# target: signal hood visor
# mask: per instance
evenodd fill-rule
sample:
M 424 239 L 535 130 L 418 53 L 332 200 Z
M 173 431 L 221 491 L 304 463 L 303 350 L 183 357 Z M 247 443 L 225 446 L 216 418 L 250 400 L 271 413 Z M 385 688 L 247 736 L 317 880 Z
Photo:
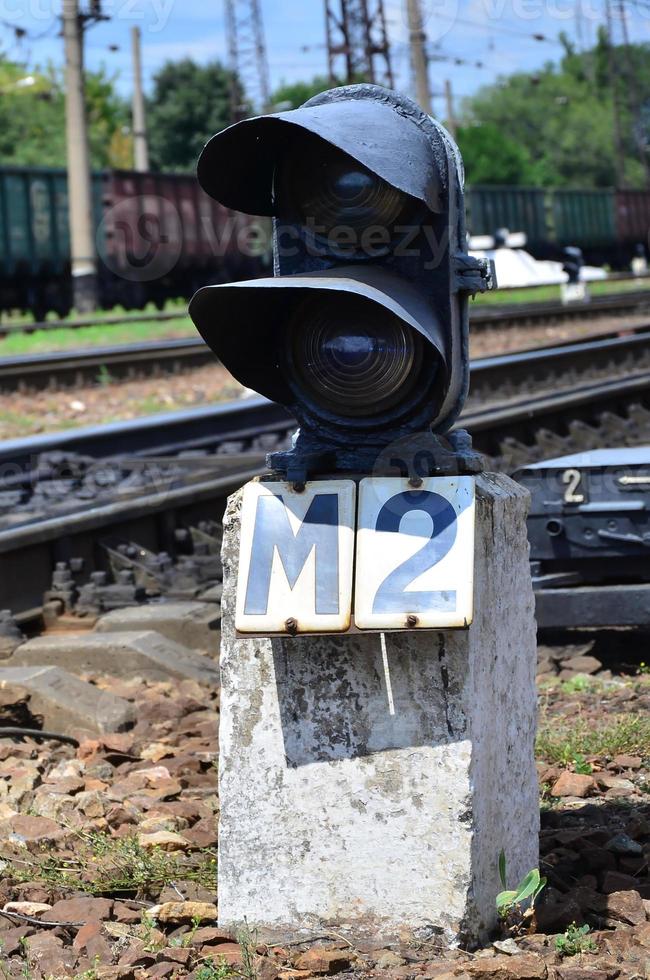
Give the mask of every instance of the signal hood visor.
M 342 99 L 242 121 L 215 135 L 203 149 L 198 165 L 198 179 L 204 191 L 227 207 L 251 214 L 277 216 L 277 207 L 273 193 L 274 172 L 288 142 L 293 143 L 293 152 L 299 152 L 295 134 L 301 130 L 315 135 L 348 155 L 392 186 L 424 203 L 432 212 L 441 213 L 443 184 L 429 138 L 413 120 L 407 118 L 383 101 L 352 99 Z M 445 171 L 442 159 L 438 163 Z
M 448 372 L 442 330 L 428 303 L 409 284 L 380 268 L 351 266 L 313 273 L 204 287 L 192 299 L 189 312 L 200 334 L 224 365 L 240 383 L 259 392 L 272 400 L 288 406 L 295 404 L 297 399 L 283 369 L 285 330 L 298 306 L 316 292 L 354 295 L 357 301 L 380 307 L 420 335 L 431 347 L 438 365 L 436 384 L 446 390 Z

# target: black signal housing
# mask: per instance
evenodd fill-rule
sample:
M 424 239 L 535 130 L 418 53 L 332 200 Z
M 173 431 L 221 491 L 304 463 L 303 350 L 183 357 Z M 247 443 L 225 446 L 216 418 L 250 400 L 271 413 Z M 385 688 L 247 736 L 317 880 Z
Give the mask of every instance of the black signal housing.
M 198 167 L 199 181 L 209 194 L 230 208 L 274 218 L 274 278 L 205 287 L 194 296 L 189 311 L 202 337 L 241 383 L 288 407 L 301 426 L 293 450 L 269 458 L 273 470 L 306 476 L 327 470 L 369 472 L 388 444 L 419 435 L 431 450 L 427 471 L 476 470 L 479 464 L 464 439 L 446 436 L 462 410 L 468 387 L 468 295 L 491 287 L 489 266 L 467 255 L 464 217 L 462 160 L 447 130 L 407 99 L 375 85 L 354 85 L 326 91 L 296 110 L 245 120 L 214 136 L 203 150 Z

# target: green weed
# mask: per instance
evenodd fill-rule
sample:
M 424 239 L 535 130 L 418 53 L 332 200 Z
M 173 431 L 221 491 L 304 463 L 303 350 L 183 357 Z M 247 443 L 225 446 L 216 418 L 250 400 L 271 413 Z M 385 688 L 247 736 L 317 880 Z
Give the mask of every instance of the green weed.
M 502 305 L 514 303 L 529 303 L 560 300 L 560 288 L 557 284 L 547 286 L 496 290 L 477 295 L 475 302 L 478 305 Z M 630 291 L 636 292 L 645 288 L 645 284 L 635 280 L 623 281 L 610 281 L 604 280 L 587 284 L 591 296 L 622 293 Z
M 498 862 L 499 876 L 503 890 L 496 897 L 496 905 L 499 918 L 504 920 L 510 917 L 514 913 L 518 916 L 524 916 L 532 914 L 536 900 L 546 884 L 547 879 L 541 877 L 538 869 L 531 870 L 522 880 L 514 890 L 508 890 L 507 885 L 506 857 L 503 848 L 500 853 Z M 523 909 L 523 903 L 529 901 L 527 909 Z
M 101 365 L 98 372 L 96 380 L 99 385 L 105 387 L 109 385 L 114 381 L 109 371 L 105 365 Z
M 573 766 L 575 773 L 585 775 L 591 775 L 593 771 L 592 765 L 586 761 L 583 755 L 578 753 L 573 757 Z
M 94 965 L 81 973 L 74 976 L 73 980 L 98 980 L 100 961 L 99 955 L 94 958 Z
M 198 929 L 202 922 L 201 917 L 193 917 L 191 921 L 191 927 L 189 932 L 181 936 L 171 939 L 170 946 L 175 947 L 181 947 L 181 948 L 190 946 Z
M 211 960 L 198 968 L 194 971 L 195 980 L 225 980 L 233 975 L 233 969 L 221 956 L 218 961 Z
M 39 421 L 37 417 L 16 412 L 9 410 L 4 410 L 0 409 L 0 438 L 3 434 L 2 431 L 3 426 L 10 430 L 12 436 L 18 436 L 30 434 L 37 430 L 34 428 L 39 425 Z
M 18 863 L 6 856 L 7 865 L 3 876 L 14 881 L 37 881 L 60 887 L 83 891 L 90 894 L 133 894 L 147 896 L 158 893 L 165 885 L 180 881 L 194 881 L 207 887 L 214 887 L 216 874 L 216 853 L 208 849 L 188 855 L 177 852 L 168 852 L 156 847 L 150 850 L 142 847 L 135 836 L 115 838 L 104 832 L 76 832 L 78 838 L 73 858 L 65 859 L 44 850 Z
M 138 313 L 154 313 L 158 312 L 154 303 L 148 303 L 140 312 L 118 305 L 110 309 L 103 309 L 97 310 L 92 314 L 92 318 L 99 321 L 116 316 L 132 316 L 137 317 Z M 88 314 L 72 309 L 65 317 L 59 318 L 55 312 L 49 312 L 44 321 L 64 325 L 69 321 L 75 321 L 81 319 L 88 319 Z M 28 325 L 33 323 L 33 316 L 29 313 L 18 313 L 14 310 L 11 315 L 2 318 L 3 325 Z M 180 297 L 166 301 L 164 308 L 164 312 L 185 312 L 187 308 L 187 301 Z
M 236 938 L 241 948 L 242 963 L 242 967 L 240 971 L 241 975 L 246 980 L 257 980 L 258 975 L 256 949 L 258 941 L 258 936 L 256 930 L 251 930 L 246 922 L 244 927 L 238 931 Z
M 598 681 L 585 674 L 577 674 L 576 676 L 561 682 L 560 689 L 563 693 L 567 694 L 580 693 L 596 689 L 598 686 Z
M 556 801 L 555 798 L 551 796 L 551 792 L 552 784 L 549 782 L 545 782 L 540 785 L 540 811 L 547 811 L 552 809 Z
M 155 918 L 144 912 L 142 916 L 141 924 L 138 931 L 139 937 L 142 941 L 144 950 L 153 953 L 157 953 L 166 946 L 166 939 L 161 934 L 158 928 L 158 923 Z
M 0 356 L 17 356 L 61 350 L 85 348 L 97 346 L 113 346 L 173 338 L 196 336 L 196 329 L 187 315 L 180 314 L 178 318 L 157 322 L 140 321 L 134 320 L 126 324 L 112 325 L 99 323 L 95 326 L 79 328 L 59 327 L 35 331 L 29 334 L 17 332 L 0 339 Z
M 574 923 L 567 928 L 564 934 L 556 937 L 555 942 L 555 946 L 556 950 L 560 955 L 568 957 L 583 953 L 598 952 L 598 947 L 594 940 L 588 935 L 590 928 L 587 924 L 579 927 Z

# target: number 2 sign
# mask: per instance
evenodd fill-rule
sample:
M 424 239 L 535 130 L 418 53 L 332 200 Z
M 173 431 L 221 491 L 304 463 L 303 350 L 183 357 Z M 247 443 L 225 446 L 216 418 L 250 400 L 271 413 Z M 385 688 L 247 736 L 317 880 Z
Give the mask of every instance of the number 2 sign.
M 418 488 L 411 487 L 407 480 L 369 478 L 361 481 L 356 546 L 356 581 L 354 607 L 355 625 L 360 629 L 441 628 L 466 627 L 471 623 L 473 612 L 474 520 L 474 480 L 470 477 L 424 479 Z
M 474 516 L 474 481 L 472 477 L 425 478 L 416 489 L 406 479 L 368 478 L 360 481 L 355 526 L 356 484 L 349 480 L 310 482 L 300 494 L 288 483 L 254 481 L 245 487 L 242 511 L 241 542 L 235 627 L 239 633 L 277 634 L 425 628 L 464 628 L 472 622 L 473 610 Z

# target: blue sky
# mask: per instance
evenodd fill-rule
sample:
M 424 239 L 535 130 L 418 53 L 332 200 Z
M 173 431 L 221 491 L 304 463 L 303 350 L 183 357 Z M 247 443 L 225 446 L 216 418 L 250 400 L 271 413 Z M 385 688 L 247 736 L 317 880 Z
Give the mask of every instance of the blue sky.
M 434 92 L 441 91 L 445 78 L 450 79 L 457 100 L 516 69 L 534 69 L 562 53 L 556 38 L 564 30 L 584 48 L 593 43 L 598 25 L 605 20 L 605 0 L 422 0 L 431 52 L 442 59 L 431 64 L 431 79 Z M 86 54 L 88 67 L 95 68 L 102 64 L 119 74 L 119 88 L 127 96 L 132 86 L 129 31 L 134 23 L 142 27 L 145 86 L 149 88 L 152 76 L 165 60 L 190 56 L 201 62 L 226 56 L 224 0 L 104 0 L 104 8 L 112 18 L 88 32 Z M 261 0 L 272 84 L 306 78 L 326 71 L 323 0 Z M 0 42 L 8 56 L 31 63 L 62 62 L 62 41 L 57 36 L 61 0 L 0 0 Z M 406 0 L 385 0 L 398 89 L 412 92 L 404 10 Z M 628 36 L 631 40 L 650 41 L 650 0 L 625 0 Z M 31 35 L 17 43 L 10 25 L 26 28 Z M 618 41 L 624 36 L 617 0 L 614 28 Z M 434 111 L 442 115 L 442 98 L 434 99 Z M 543 34 L 547 40 L 534 40 L 533 34 Z M 456 65 L 455 58 L 471 63 Z M 118 45 L 118 51 L 109 50 L 110 45 Z

